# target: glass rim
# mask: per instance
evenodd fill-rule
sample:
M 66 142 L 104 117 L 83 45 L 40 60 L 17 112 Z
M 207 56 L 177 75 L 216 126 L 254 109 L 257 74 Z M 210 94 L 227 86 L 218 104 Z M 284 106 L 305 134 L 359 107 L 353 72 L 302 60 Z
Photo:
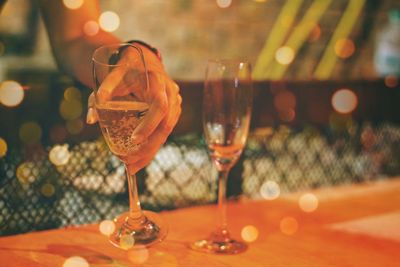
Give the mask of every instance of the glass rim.
M 125 65 L 127 64 L 109 64 L 109 62 L 105 63 L 100 61 L 95 58 L 96 53 L 103 49 L 113 47 L 118 47 L 118 50 L 123 47 L 128 46 L 132 47 L 138 50 L 139 53 L 141 57 L 143 57 L 143 53 L 140 47 L 130 43 L 116 43 L 114 44 L 110 44 L 102 45 L 98 47 L 93 51 L 91 59 L 92 63 L 107 67 L 113 67 Z

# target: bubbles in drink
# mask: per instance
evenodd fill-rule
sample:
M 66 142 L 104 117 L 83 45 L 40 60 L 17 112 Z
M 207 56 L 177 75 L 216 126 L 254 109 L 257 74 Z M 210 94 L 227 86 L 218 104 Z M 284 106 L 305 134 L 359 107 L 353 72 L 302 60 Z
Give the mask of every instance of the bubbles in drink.
M 97 114 L 98 112 L 100 126 L 104 137 L 111 151 L 118 156 L 126 156 L 134 153 L 137 148 L 137 145 L 132 138 L 132 134 L 135 128 L 138 126 L 148 109 L 148 105 L 146 103 L 138 102 L 118 101 L 112 102 L 111 101 L 96 106 Z

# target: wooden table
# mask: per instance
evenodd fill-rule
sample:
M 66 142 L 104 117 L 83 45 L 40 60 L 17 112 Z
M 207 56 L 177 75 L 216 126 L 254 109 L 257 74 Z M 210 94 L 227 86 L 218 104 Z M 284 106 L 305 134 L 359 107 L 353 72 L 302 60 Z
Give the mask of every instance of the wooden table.
M 108 243 L 107 237 L 99 233 L 98 225 L 92 225 L 39 232 L 0 238 L 0 267 L 9 267 L 62 266 L 66 267 L 101 266 L 156 266 L 177 267 L 206 266 L 210 267 L 227 266 L 255 267 L 262 266 L 294 266 L 298 267 L 305 266 L 380 266 L 389 267 L 400 266 L 400 177 L 368 184 L 353 185 L 324 189 L 311 192 L 318 198 L 318 208 L 312 212 L 304 212 L 299 205 L 299 200 L 306 192 L 284 195 L 275 200 L 251 201 L 243 200 L 239 203 L 230 203 L 228 210 L 229 224 L 233 237 L 249 239 L 249 249 L 243 254 L 229 256 L 204 254 L 187 249 L 187 243 L 208 234 L 214 225 L 215 206 L 201 206 L 161 213 L 170 225 L 170 233 L 165 241 L 149 249 L 125 251 L 113 247 Z

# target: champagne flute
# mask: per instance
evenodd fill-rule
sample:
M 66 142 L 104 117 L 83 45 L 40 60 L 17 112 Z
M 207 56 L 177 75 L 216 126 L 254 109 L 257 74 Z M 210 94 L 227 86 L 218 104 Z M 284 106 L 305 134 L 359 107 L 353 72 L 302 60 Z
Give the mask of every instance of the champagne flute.
M 226 210 L 226 184 L 229 171 L 239 158 L 245 145 L 249 129 L 252 105 L 252 90 L 251 68 L 249 63 L 241 61 L 231 60 L 210 60 L 207 64 L 206 74 L 203 98 L 203 130 L 211 159 L 218 171 L 218 222 L 217 227 L 213 233 L 206 239 L 199 240 L 191 244 L 191 248 L 195 250 L 212 253 L 229 254 L 239 253 L 244 251 L 248 248 L 246 244 L 231 238 L 227 227 Z
M 108 238 L 113 245 L 124 249 L 148 246 L 165 239 L 168 229 L 158 214 L 148 211 L 143 211 L 140 204 L 136 182 L 136 176 L 129 167 L 129 157 L 135 154 L 140 144 L 136 144 L 132 138 L 132 133 L 146 115 L 149 106 L 144 100 L 144 95 L 149 86 L 149 79 L 143 54 L 140 48 L 131 44 L 105 45 L 95 50 L 92 58 L 93 76 L 95 84 L 94 92 L 95 100 L 95 107 L 102 133 L 110 150 L 124 163 L 128 182 L 129 200 L 129 211 L 121 215 L 115 219 L 116 230 Z

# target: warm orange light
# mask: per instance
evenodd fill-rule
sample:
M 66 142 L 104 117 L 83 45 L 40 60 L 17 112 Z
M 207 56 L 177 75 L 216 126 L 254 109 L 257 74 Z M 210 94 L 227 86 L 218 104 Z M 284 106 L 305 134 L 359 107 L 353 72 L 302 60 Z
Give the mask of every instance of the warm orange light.
M 367 128 L 363 130 L 360 140 L 365 149 L 369 150 L 370 149 L 376 144 L 376 135 L 372 129 L 371 127 L 367 127 Z
M 340 89 L 333 94 L 331 101 L 331 103 L 335 111 L 342 114 L 346 114 L 350 113 L 355 110 L 356 106 L 357 108 L 358 101 L 357 97 L 355 93 L 349 89 Z
M 83 258 L 79 256 L 72 256 L 65 260 L 63 267 L 88 267 L 90 266 L 88 262 L 88 261 Z
M 390 88 L 394 88 L 399 85 L 399 82 L 398 77 L 397 77 L 394 75 L 389 75 L 385 77 L 384 80 L 385 85 Z
M 355 46 L 353 41 L 349 39 L 339 39 L 335 44 L 334 49 L 337 56 L 341 58 L 347 58 L 351 56 L 355 51 Z
M 84 1 L 85 0 L 63 0 L 63 4 L 69 9 L 77 9 L 81 7 L 83 5 Z
M 318 207 L 318 199 L 315 195 L 310 193 L 306 193 L 301 196 L 299 200 L 299 208 L 305 212 L 311 212 L 315 211 Z
M 43 196 L 48 197 L 49 197 L 53 196 L 55 192 L 55 188 L 52 184 L 48 183 L 45 183 L 41 188 L 40 190 Z
M 108 236 L 112 234 L 115 230 L 116 227 L 114 222 L 111 220 L 103 220 L 99 225 L 99 230 L 101 233 L 102 234 Z
M 18 82 L 9 80 L 10 81 L 5 81 L 1 83 L 0 88 L 0 103 L 8 107 L 14 107 L 20 104 L 22 101 L 24 97 L 24 91 L 22 87 Z
M 0 158 L 5 156 L 7 152 L 8 148 L 6 141 L 2 138 L 0 136 Z
M 127 257 L 130 262 L 136 264 L 141 264 L 145 263 L 148 259 L 149 257 L 149 253 L 148 248 L 147 250 L 145 246 L 138 246 L 134 248 L 136 249 L 129 250 L 127 253 Z
M 23 124 L 22 124 L 19 130 L 19 136 L 22 141 L 27 144 L 34 144 L 39 142 L 42 135 L 42 130 L 39 124 L 35 122 L 27 122 Z
M 274 181 L 267 181 L 263 183 L 260 189 L 260 194 L 262 197 L 263 198 L 267 200 L 272 200 L 278 198 L 280 194 L 280 188 L 278 184 Z
M 232 4 L 232 0 L 216 0 L 216 2 L 218 6 L 218 7 L 222 8 L 226 8 L 230 6 Z
M 248 225 L 244 227 L 241 232 L 241 236 L 243 240 L 250 243 L 256 241 L 259 235 L 259 231 L 258 230 L 255 226 L 251 225 Z
M 318 25 L 316 25 L 311 32 L 309 37 L 309 41 L 311 42 L 315 42 L 319 40 L 321 35 L 321 27 Z
M 292 217 L 284 217 L 280 222 L 280 228 L 281 232 L 287 235 L 292 235 L 297 232 L 298 228 L 298 223 L 296 219 Z
M 296 107 L 296 98 L 294 94 L 289 91 L 285 90 L 284 91 L 278 92 L 276 96 L 274 98 L 274 105 L 278 111 L 279 110 L 282 111 L 282 110 L 293 109 Z
M 293 49 L 287 46 L 283 46 L 278 49 L 275 54 L 275 58 L 277 62 L 283 65 L 287 65 L 291 63 L 294 59 L 295 54 Z
M 286 122 L 290 122 L 294 120 L 296 116 L 296 113 L 294 109 L 290 108 L 290 109 L 280 111 L 279 113 L 279 117 L 282 121 Z
M 84 33 L 89 36 L 94 36 L 98 33 L 100 28 L 99 24 L 95 21 L 92 21 L 92 20 L 85 23 L 83 29 Z
M 16 176 L 18 180 L 21 185 L 27 185 L 34 182 L 36 178 L 32 173 L 32 168 L 33 170 L 34 164 L 31 162 L 24 162 L 17 167 L 16 172 Z
M 57 145 L 52 148 L 49 153 L 49 159 L 53 164 L 57 166 L 61 166 L 67 164 L 70 158 L 70 153 L 68 149 L 68 145 L 64 144 L 66 145 Z
M 110 32 L 117 30 L 120 24 L 120 19 L 118 15 L 114 12 L 110 11 L 106 11 L 102 13 L 99 18 L 99 24 L 101 28 L 105 31 Z
M 130 235 L 122 235 L 120 239 L 120 247 L 125 250 L 128 250 L 133 247 L 135 242 L 134 238 Z

